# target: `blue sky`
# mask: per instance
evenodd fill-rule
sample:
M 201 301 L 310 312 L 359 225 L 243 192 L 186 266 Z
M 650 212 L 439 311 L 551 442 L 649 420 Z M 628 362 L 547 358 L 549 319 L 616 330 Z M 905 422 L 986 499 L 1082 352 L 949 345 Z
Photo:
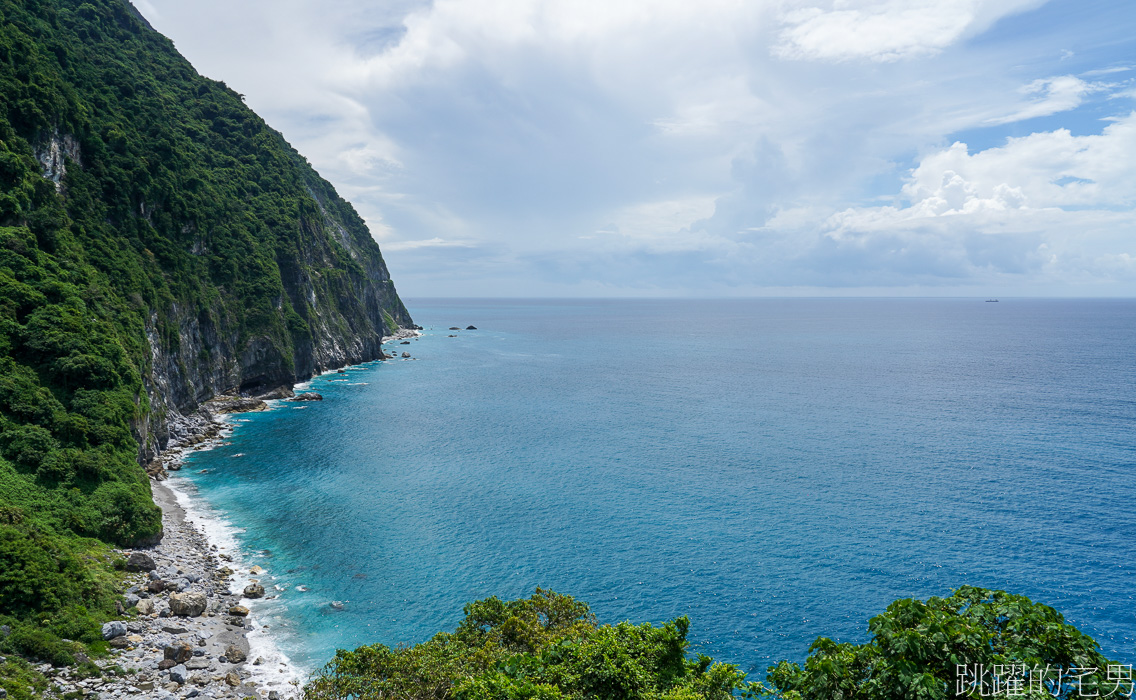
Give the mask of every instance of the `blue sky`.
M 1128 0 L 659 0 L 648 3 L 607 0 L 339 0 L 334 4 L 303 0 L 135 0 L 140 10 L 206 75 L 225 81 L 314 164 L 366 218 L 403 296 L 1045 295 L 1050 296 L 1136 296 L 1136 12 Z

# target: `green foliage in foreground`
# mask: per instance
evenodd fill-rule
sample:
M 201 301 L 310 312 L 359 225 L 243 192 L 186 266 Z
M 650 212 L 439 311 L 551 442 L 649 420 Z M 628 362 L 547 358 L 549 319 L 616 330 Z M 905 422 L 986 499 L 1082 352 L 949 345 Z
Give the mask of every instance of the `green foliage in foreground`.
M 733 666 L 713 662 L 708 657 L 686 658 L 688 621 L 685 616 L 657 627 L 649 624 L 599 625 L 585 603 L 540 588 L 531 598 L 505 602 L 494 597 L 464 606 L 465 618 L 453 633 L 441 633 L 425 643 L 408 648 L 392 649 L 379 644 L 341 652 L 306 686 L 304 700 L 374 700 L 394 698 L 422 700 L 561 700 L 586 698 L 640 700 L 725 700 L 745 686 L 744 675 Z
M 774 693 L 788 700 L 900 700 L 996 697 L 1039 699 L 1131 696 L 1131 669 L 1104 658 L 1094 640 L 1066 622 L 1058 611 L 1018 595 L 965 586 L 946 598 L 933 597 L 924 602 L 907 598 L 893 602 L 884 613 L 869 620 L 870 641 L 858 646 L 821 637 L 813 644 L 804 667 L 785 661 L 769 669 L 768 679 Z
M 35 698 L 42 698 L 49 685 L 47 679 L 33 668 L 28 662 L 21 658 L 8 656 L 0 665 L 0 687 L 6 691 L 8 700 L 31 700 Z
M 1078 697 L 1133 697 L 1132 669 L 1104 658 L 1095 641 L 1069 624 L 1054 609 L 1008 593 L 964 586 L 947 598 L 897 600 L 869 622 L 870 642 L 858 645 L 820 638 L 813 644 L 804 667 L 786 660 L 768 669 L 767 684 L 748 682 L 736 666 L 686 657 L 688 621 L 685 617 L 660 625 L 598 625 L 585 603 L 540 588 L 532 598 L 505 602 L 494 597 L 469 604 L 459 628 L 412 647 L 392 649 L 380 644 L 340 652 L 305 688 L 305 700 L 587 700 L 720 700 L 736 697 L 794 700 L 903 700 L 1002 697 L 1069 700 Z

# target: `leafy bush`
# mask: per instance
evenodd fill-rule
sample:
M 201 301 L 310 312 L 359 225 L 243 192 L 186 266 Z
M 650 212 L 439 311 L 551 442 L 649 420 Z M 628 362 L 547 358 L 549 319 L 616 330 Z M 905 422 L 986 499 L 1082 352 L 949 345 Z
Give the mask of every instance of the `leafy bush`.
M 364 646 L 352 651 L 341 650 L 304 690 L 305 700 L 375 699 L 388 698 L 483 700 L 560 700 L 590 698 L 605 700 L 727 700 L 735 690 L 745 688 L 744 675 L 733 666 L 713 663 L 709 658 L 686 659 L 688 622 L 685 616 L 657 627 L 649 624 L 599 625 L 585 603 L 540 588 L 531 598 L 504 602 L 494 597 L 466 605 L 465 618 L 454 633 L 440 633 L 429 641 L 409 648 L 391 649 L 383 645 Z
M 1014 697 L 1033 698 L 1066 698 L 1114 695 L 1118 684 L 1108 682 L 1109 668 L 1123 668 L 1103 657 L 1095 641 L 1064 621 L 1063 616 L 1052 608 L 1006 592 L 963 586 L 948 598 L 933 597 L 924 602 L 911 599 L 898 600 L 869 622 L 870 641 L 861 645 L 838 643 L 823 637 L 814 642 L 804 666 L 784 661 L 768 670 L 769 692 L 789 700 L 828 700 L 835 698 L 878 700 L 917 698 L 990 697 L 999 683 L 1004 697 L 1011 688 L 1022 691 Z M 1095 670 L 1080 682 L 1069 675 L 1056 676 L 1057 671 Z M 1130 695 L 1133 686 L 1129 683 L 1119 689 Z M 1037 687 L 1030 689 L 1031 670 Z

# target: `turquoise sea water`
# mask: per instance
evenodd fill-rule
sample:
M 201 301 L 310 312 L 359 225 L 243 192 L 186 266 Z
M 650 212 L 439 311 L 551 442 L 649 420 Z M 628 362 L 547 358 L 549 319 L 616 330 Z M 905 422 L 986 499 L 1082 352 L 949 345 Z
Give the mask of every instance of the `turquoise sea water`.
M 260 610 L 292 658 L 312 669 L 341 647 L 418 642 L 457 623 L 464 602 L 493 595 L 512 599 L 544 586 L 589 601 L 601 621 L 658 621 L 689 614 L 696 649 L 758 673 L 778 658 L 802 660 L 816 635 L 863 642 L 867 619 L 898 597 L 943 595 L 963 583 L 1012 590 L 1057 607 L 1119 660 L 1136 661 L 1136 430 L 1136 301 L 979 300 L 512 301 L 424 300 L 407 304 L 427 334 L 406 346 L 414 360 L 379 362 L 312 380 L 326 400 L 242 415 L 229 445 L 194 455 L 181 475 L 235 527 L 242 545 L 284 591 Z

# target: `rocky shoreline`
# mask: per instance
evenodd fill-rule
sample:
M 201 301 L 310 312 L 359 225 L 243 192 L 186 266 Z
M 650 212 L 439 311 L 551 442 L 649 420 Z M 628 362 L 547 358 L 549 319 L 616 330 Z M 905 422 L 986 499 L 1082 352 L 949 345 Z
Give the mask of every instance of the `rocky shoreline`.
M 56 669 L 47 664 L 37 667 L 51 682 L 46 698 L 81 697 L 90 700 L 109 700 L 113 698 L 153 698 L 160 700 L 187 698 L 256 698 L 260 700 L 293 700 L 302 696 L 298 670 L 279 658 L 250 657 L 249 633 L 258 629 L 250 600 L 265 596 L 259 567 L 239 571 L 239 556 L 208 540 L 203 530 L 188 519 L 173 490 L 161 482 L 179 468 L 187 452 L 204 449 L 224 439 L 231 430 L 228 414 L 267 409 L 269 399 L 318 400 L 318 395 L 295 395 L 292 389 L 282 387 L 259 397 L 224 395 L 210 399 L 171 426 L 169 447 L 145 466 L 156 502 L 163 511 L 163 530 L 160 541 L 122 552 L 127 561 L 128 576 L 124 593 L 123 619 L 104 624 L 103 635 L 112 648 L 109 657 L 92 661 L 103 671 L 101 678 L 85 678 L 75 669 Z M 404 329 L 382 342 L 399 341 L 420 335 L 416 330 Z M 247 580 L 249 584 L 236 591 L 236 580 Z
M 128 574 L 124 618 L 104 624 L 101 632 L 112 648 L 109 657 L 93 661 L 104 672 L 101 678 L 82 678 L 72 669 L 55 669 L 46 664 L 38 669 L 48 676 L 52 688 L 45 697 L 81 697 L 100 700 L 115 698 L 256 698 L 266 700 L 283 700 L 300 697 L 299 684 L 273 678 L 294 678 L 295 670 L 277 661 L 272 668 L 262 657 L 250 658 L 248 634 L 255 626 L 244 596 L 260 597 L 264 590 L 253 582 L 242 591 L 233 591 L 229 581 L 236 573 L 231 555 L 219 551 L 187 517 L 171 490 L 159 483 L 153 483 L 155 502 L 162 507 L 164 535 L 159 545 L 126 553 Z
M 317 400 L 321 398 L 317 394 L 303 393 L 297 396 L 292 388 L 280 387 L 264 394 L 253 396 L 226 394 L 216 396 L 200 404 L 197 409 L 185 415 L 175 414 L 168 425 L 169 441 L 164 450 L 144 466 L 152 480 L 161 481 L 168 478 L 168 472 L 179 470 L 185 453 L 192 450 L 205 449 L 211 443 L 223 438 L 223 432 L 229 427 L 225 417 L 229 414 L 264 410 L 268 408 L 267 401 L 287 399 L 300 400 Z M 383 337 L 382 343 L 418 338 L 422 333 L 415 329 L 400 329 L 396 334 Z M 384 352 L 380 359 L 397 359 L 397 355 L 389 355 Z M 401 357 L 408 358 L 410 354 L 404 352 Z M 339 368 L 328 370 L 333 373 Z

